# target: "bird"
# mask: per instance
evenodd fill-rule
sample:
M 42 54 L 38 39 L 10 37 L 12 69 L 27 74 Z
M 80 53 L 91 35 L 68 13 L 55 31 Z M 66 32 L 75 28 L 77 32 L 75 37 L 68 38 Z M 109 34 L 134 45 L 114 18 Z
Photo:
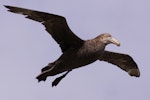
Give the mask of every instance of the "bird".
M 117 66 L 121 69 L 128 73 L 131 76 L 140 77 L 140 71 L 136 63 L 131 56 L 127 54 L 114 52 L 106 50 L 105 51 L 105 47 L 109 44 L 113 44 L 117 46 L 120 46 L 120 42 L 114 38 L 111 34 L 107 33 L 103 33 L 95 37 L 94 39 L 84 40 L 80 38 L 75 34 L 72 31 L 68 26 L 66 18 L 62 16 L 54 14 L 38 11 L 33 10 L 24 8 L 16 7 L 12 6 L 4 5 L 8 10 L 9 11 L 13 13 L 25 15 L 26 18 L 39 22 L 45 26 L 45 29 L 59 45 L 61 49 L 62 53 L 59 58 L 55 61 L 48 64 L 48 65 L 41 69 L 41 73 L 35 78 L 39 81 L 38 82 L 42 81 L 46 81 L 47 77 L 52 76 L 54 76 L 61 73 L 65 73 L 63 75 L 57 78 L 52 82 L 52 86 L 57 86 L 60 81 L 70 72 L 75 69 L 78 68 L 85 66 L 94 62 L 98 60 L 107 62 Z

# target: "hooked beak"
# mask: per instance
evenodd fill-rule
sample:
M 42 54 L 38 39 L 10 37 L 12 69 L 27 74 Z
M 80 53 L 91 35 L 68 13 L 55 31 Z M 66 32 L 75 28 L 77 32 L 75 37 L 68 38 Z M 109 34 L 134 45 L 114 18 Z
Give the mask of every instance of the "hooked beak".
M 120 42 L 118 42 L 115 38 L 111 37 L 110 40 L 110 42 L 118 46 L 120 46 Z

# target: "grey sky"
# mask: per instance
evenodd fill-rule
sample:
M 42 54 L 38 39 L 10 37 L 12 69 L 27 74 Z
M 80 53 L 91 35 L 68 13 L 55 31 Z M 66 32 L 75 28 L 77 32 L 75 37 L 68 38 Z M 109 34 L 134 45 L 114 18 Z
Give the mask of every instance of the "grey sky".
M 1 81 L 0 90 L 0 100 L 70 100 L 150 100 L 150 86 L 149 88 L 150 81 L 150 77 L 149 73 L 150 69 L 149 65 L 150 47 L 149 45 L 150 41 L 150 1 L 148 0 L 88 0 L 37 0 L 0 0 L 0 24 L 1 28 L 0 33 L 0 62 L 0 77 Z M 40 69 L 49 63 L 57 59 L 61 55 L 61 51 L 58 45 L 44 29 L 44 28 L 40 23 L 24 18 L 24 16 L 15 14 L 8 12 L 6 8 L 3 7 L 3 5 L 9 5 L 27 8 L 56 14 L 61 15 L 67 18 L 68 23 L 73 32 L 77 35 L 83 39 L 88 39 L 93 38 L 102 33 L 106 32 L 110 33 L 117 39 L 121 42 L 121 46 L 119 47 L 112 45 L 108 45 L 106 49 L 111 50 L 117 52 L 130 54 L 134 59 L 137 63 L 141 71 L 141 77 L 139 78 L 131 77 L 125 72 L 121 70 L 115 66 L 107 63 L 98 61 L 85 67 L 77 69 L 73 71 L 64 79 L 60 83 L 57 87 L 52 88 L 51 83 L 56 77 L 49 77 L 46 82 L 40 82 L 39 84 L 35 78 L 40 72 Z

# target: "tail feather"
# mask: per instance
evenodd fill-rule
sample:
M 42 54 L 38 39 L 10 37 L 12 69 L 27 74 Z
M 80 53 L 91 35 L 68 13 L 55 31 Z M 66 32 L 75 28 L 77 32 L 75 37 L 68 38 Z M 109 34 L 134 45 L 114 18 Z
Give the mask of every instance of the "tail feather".
M 50 63 L 45 67 L 41 69 L 41 72 L 43 72 L 50 69 L 55 63 L 55 62 L 51 63 Z

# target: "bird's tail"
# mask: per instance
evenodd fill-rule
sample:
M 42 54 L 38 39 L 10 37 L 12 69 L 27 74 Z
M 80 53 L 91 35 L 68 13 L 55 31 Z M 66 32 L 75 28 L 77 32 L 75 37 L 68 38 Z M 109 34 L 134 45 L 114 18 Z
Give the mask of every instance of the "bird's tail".
M 53 63 L 50 63 L 45 67 L 41 69 L 41 72 L 43 72 L 51 68 L 55 63 L 56 62 L 51 62 Z

